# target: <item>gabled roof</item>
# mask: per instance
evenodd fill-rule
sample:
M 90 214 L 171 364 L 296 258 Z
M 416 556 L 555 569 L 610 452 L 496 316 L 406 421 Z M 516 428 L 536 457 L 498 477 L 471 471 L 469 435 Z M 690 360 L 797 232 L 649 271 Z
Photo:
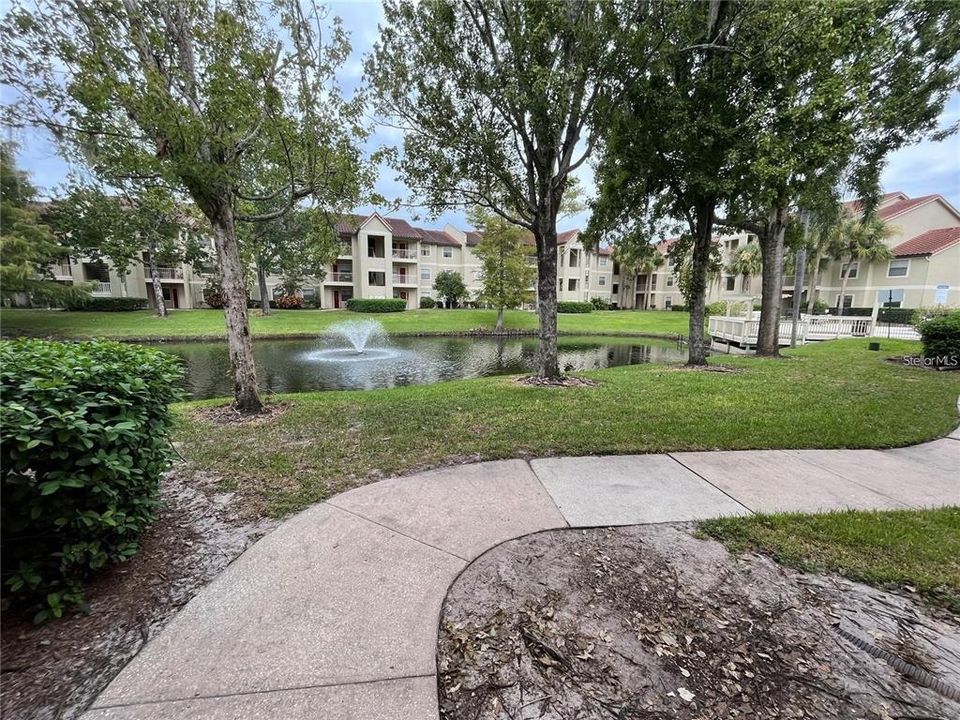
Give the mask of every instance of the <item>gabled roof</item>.
M 891 249 L 895 257 L 925 256 L 937 253 L 960 242 L 960 226 L 934 229 L 925 232 Z
M 878 208 L 876 213 L 878 218 L 885 221 L 902 214 L 910 210 L 938 199 L 942 199 L 939 195 L 933 194 L 911 199 L 909 198 L 900 200 Z
M 461 246 L 457 240 L 442 230 L 436 230 L 420 228 L 415 228 L 420 234 L 421 243 L 457 247 Z
M 477 231 L 466 231 L 466 245 L 472 247 L 478 245 L 482 238 L 482 233 Z
M 578 237 L 579 233 L 579 229 L 574 229 L 572 230 L 565 231 L 557 233 L 557 245 L 562 245 L 574 240 Z
M 335 225 L 337 233 L 343 235 L 354 235 L 364 223 L 373 217 L 378 217 L 389 227 L 392 234 L 397 237 L 414 240 L 421 239 L 420 231 L 405 220 L 398 218 L 385 217 L 373 212 L 370 216 L 348 215 Z
M 909 196 L 899 190 L 891 193 L 886 193 L 879 198 L 877 205 L 878 208 L 903 200 L 909 199 Z M 862 207 L 862 201 L 858 199 L 843 202 L 843 207 L 852 213 L 859 213 Z

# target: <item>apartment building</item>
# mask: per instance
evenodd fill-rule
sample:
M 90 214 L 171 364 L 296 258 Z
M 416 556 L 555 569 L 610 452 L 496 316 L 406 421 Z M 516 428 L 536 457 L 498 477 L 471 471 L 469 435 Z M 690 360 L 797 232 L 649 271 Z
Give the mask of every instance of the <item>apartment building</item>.
M 351 297 L 404 299 L 408 308 L 418 308 L 422 297 L 437 299 L 433 286 L 436 276 L 444 270 L 453 270 L 462 276 L 472 298 L 482 289 L 481 262 L 473 250 L 483 237 L 478 232 L 461 230 L 449 224 L 441 229 L 417 228 L 406 220 L 374 214 L 367 216 L 350 216 L 336 225 L 342 250 L 324 276 L 308 278 L 302 291 L 306 298 L 324 308 L 342 308 Z M 560 300 L 586 301 L 596 296 L 612 301 L 618 291 L 610 250 L 585 248 L 576 229 L 558 234 L 558 296 Z M 57 280 L 64 282 L 93 282 L 95 296 L 144 297 L 154 306 L 153 288 L 146 266 L 136 265 L 122 278 L 108 262 L 88 258 L 75 257 L 51 269 Z M 164 298 L 170 308 L 204 308 L 202 291 L 212 269 L 195 270 L 189 265 L 159 268 Z M 283 292 L 281 276 L 268 276 L 268 291 L 274 298 Z M 254 285 L 251 297 L 259 300 L 259 289 Z M 535 289 L 532 285 L 529 292 L 534 297 Z
M 841 262 L 832 259 L 817 273 L 814 298 L 836 309 L 842 301 L 845 308 L 872 308 L 876 306 L 915 308 L 934 306 L 960 307 L 960 212 L 939 194 L 910 198 L 900 191 L 883 195 L 878 206 L 877 216 L 889 225 L 892 232 L 886 242 L 894 258 L 880 263 L 852 261 L 841 301 Z M 715 235 L 714 242 L 718 244 L 723 270 L 708 279 L 707 302 L 726 301 L 733 303 L 760 302 L 762 283 L 761 276 L 739 276 L 726 271 L 740 246 L 759 242 L 752 233 Z M 619 297 L 619 304 L 624 307 L 667 309 L 685 302 L 676 283 L 676 269 L 668 257 L 662 266 L 651 273 L 636 276 L 633 299 Z M 788 304 L 792 301 L 794 276 L 784 276 L 784 299 Z M 669 238 L 657 243 L 657 249 L 665 256 L 678 238 Z M 810 281 L 806 277 L 801 302 L 804 308 L 808 298 Z M 849 213 L 859 213 L 859 202 L 853 201 L 845 204 Z

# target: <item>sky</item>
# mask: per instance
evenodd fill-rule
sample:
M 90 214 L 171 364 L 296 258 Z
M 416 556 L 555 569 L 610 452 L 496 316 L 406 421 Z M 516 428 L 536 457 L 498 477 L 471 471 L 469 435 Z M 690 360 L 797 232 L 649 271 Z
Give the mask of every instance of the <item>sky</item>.
M 903 149 L 890 156 L 882 177 L 884 192 L 901 191 L 911 197 L 939 193 L 956 207 L 960 207 L 960 135 L 955 134 L 941 143 L 924 142 Z M 379 1 L 330 2 L 331 12 L 340 17 L 350 34 L 353 50 L 351 56 L 341 69 L 339 78 L 348 94 L 362 82 L 362 58 L 371 50 L 378 33 L 377 26 L 384 16 Z M 69 167 L 58 154 L 52 138 L 44 131 L 37 130 L 11 136 L 21 147 L 18 164 L 32 174 L 35 184 L 49 194 L 67 178 Z M 463 212 L 449 211 L 437 218 L 431 218 L 425 209 L 412 207 L 391 210 L 392 215 L 410 220 L 423 227 L 441 227 L 448 222 L 460 228 L 467 228 Z M 410 201 L 406 188 L 397 180 L 395 171 L 382 166 L 375 190 L 383 196 L 406 203 Z M 376 125 L 372 116 L 373 131 L 367 143 L 367 151 L 372 152 L 379 146 L 396 146 L 402 144 L 402 136 L 394 129 Z M 960 93 L 954 93 L 941 116 L 941 128 L 960 121 Z M 559 230 L 585 227 L 588 219 L 587 212 L 559 220 Z M 590 165 L 584 165 L 577 174 L 588 197 L 594 192 L 593 175 Z M 358 208 L 356 212 L 365 213 L 384 209 L 367 206 Z

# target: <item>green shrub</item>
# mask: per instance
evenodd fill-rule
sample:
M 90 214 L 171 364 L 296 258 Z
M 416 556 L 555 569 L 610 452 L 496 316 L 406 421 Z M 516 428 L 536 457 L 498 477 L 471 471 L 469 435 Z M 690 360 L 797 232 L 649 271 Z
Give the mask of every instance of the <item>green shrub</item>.
M 203 300 L 205 304 L 214 309 L 223 309 L 225 306 L 225 295 L 221 284 L 214 278 L 209 277 L 202 291 Z
M 432 309 L 436 307 L 436 302 L 433 298 L 429 297 L 421 297 L 419 303 L 420 309 Z
M 594 297 L 589 300 L 591 307 L 595 310 L 604 311 L 612 309 L 611 303 L 607 299 L 599 297 Z
M 592 307 L 591 303 L 587 302 L 562 301 L 557 303 L 557 313 L 589 313 L 592 311 Z
M 285 295 L 277 298 L 271 305 L 279 309 L 303 309 L 305 304 L 304 296 L 296 295 Z
M 936 316 L 919 323 L 917 329 L 920 334 L 923 347 L 923 356 L 931 358 L 952 358 L 953 363 L 960 362 L 960 311 L 954 311 L 947 314 Z
M 172 356 L 140 346 L 103 341 L 65 343 L 37 340 L 0 342 L 0 420 L 3 504 L 0 516 L 4 605 L 39 606 L 36 621 L 61 616 L 68 605 L 82 603 L 82 584 L 89 574 L 111 562 L 125 560 L 137 552 L 139 535 L 153 518 L 157 504 L 159 478 L 172 456 L 167 434 L 171 419 L 167 404 L 179 399 L 180 364 Z
M 705 313 L 709 316 L 725 316 L 727 313 L 727 303 L 723 301 L 718 301 L 716 302 L 710 303 L 705 306 Z
M 347 306 L 348 310 L 356 312 L 373 313 L 400 312 L 406 309 L 406 301 L 402 299 L 386 298 L 381 299 L 373 298 L 366 299 L 358 298 L 352 298 L 347 301 Z
M 148 305 L 148 298 L 134 297 L 106 297 L 78 296 L 70 299 L 64 303 L 65 310 L 74 311 L 133 311 L 146 309 Z
M 829 305 L 824 301 L 818 299 L 814 301 L 813 310 L 813 315 L 822 315 L 827 314 L 829 309 Z
M 914 309 L 900 308 L 881 308 L 878 310 L 877 321 L 880 323 L 903 324 L 912 324 L 914 313 Z
M 688 309 L 687 308 L 685 304 L 675 304 L 669 308 L 673 311 L 684 312 Z

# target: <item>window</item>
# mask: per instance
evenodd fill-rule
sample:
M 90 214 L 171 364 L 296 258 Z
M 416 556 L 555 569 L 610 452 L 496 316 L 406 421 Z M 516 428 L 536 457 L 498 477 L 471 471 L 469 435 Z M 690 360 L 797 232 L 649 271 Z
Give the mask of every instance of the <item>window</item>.
M 604 275 L 600 275 L 598 279 L 598 285 L 602 287 L 606 285 L 606 278 Z
M 852 307 L 853 303 L 853 295 L 844 295 L 843 305 L 844 309 Z M 840 302 L 840 298 L 838 294 L 835 306 L 839 306 Z
M 421 268 L 421 280 L 425 280 L 429 281 L 431 278 L 431 272 L 430 268 L 423 267 L 425 268 Z
M 665 301 L 665 309 L 670 310 L 672 307 L 672 300 L 668 297 Z
M 671 274 L 670 276 L 667 276 L 666 283 L 666 287 L 673 287 L 674 283 L 674 278 Z
M 887 308 L 901 308 L 904 300 L 904 289 L 885 289 L 877 291 L 877 302 L 880 307 Z
M 426 245 L 422 245 L 421 248 L 421 256 L 424 257 L 430 257 L 431 253 L 431 251 L 430 246 Z
M 603 267 L 607 266 L 607 262 L 608 258 L 605 256 L 600 255 L 599 260 L 599 267 Z
M 735 276 L 728 276 L 725 280 L 725 287 L 727 291 L 734 291 L 735 287 Z
M 619 285 L 616 283 L 614 283 L 611 290 L 612 294 L 617 295 L 619 291 Z
M 479 270 L 473 270 L 472 273 L 474 280 L 481 280 L 482 278 L 482 272 Z
M 442 251 L 442 254 L 444 258 L 452 258 L 453 253 L 451 247 L 444 247 Z
M 894 259 L 889 262 L 888 267 L 887 277 L 906 277 L 909 272 L 909 266 L 910 262 L 909 259 Z
M 368 284 L 371 286 L 385 286 L 385 272 L 377 272 L 369 271 L 368 274 Z
M 859 269 L 859 262 L 854 261 L 850 263 L 844 263 L 841 267 L 841 278 L 846 274 L 847 279 L 855 279 L 858 277 Z
M 650 276 L 650 287 L 651 289 L 655 289 L 657 285 L 657 276 L 658 275 L 654 274 Z
M 739 244 L 739 239 L 734 239 L 730 241 L 730 250 L 735 252 L 738 248 Z
M 579 263 L 579 250 L 569 249 L 569 268 L 578 267 Z
M 572 278 L 568 280 L 568 291 L 575 291 L 577 288 L 577 279 Z

